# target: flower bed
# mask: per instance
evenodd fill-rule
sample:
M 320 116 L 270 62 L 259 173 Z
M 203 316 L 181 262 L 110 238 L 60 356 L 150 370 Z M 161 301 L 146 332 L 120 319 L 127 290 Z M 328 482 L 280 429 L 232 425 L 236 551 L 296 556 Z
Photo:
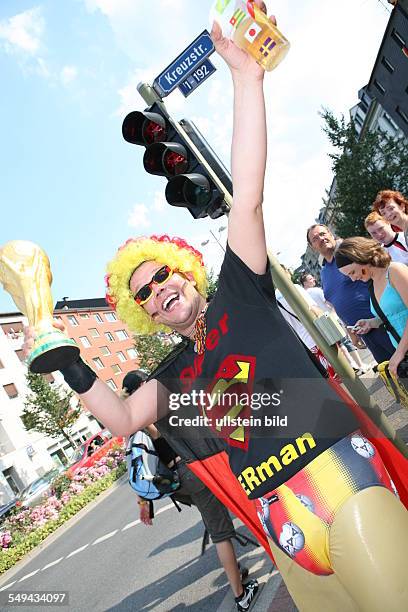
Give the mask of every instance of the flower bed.
M 120 448 L 114 448 L 92 467 L 79 470 L 70 480 L 64 473 L 54 482 L 52 494 L 41 504 L 32 508 L 22 510 L 9 517 L 4 523 L 0 532 L 0 574 L 7 570 L 54 531 L 102 492 L 108 488 L 121 476 L 126 472 L 126 463 L 124 459 L 124 451 Z

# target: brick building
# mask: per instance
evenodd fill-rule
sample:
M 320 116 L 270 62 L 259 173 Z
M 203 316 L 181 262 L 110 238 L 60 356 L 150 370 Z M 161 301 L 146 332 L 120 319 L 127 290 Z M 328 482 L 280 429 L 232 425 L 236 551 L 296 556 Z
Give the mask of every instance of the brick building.
M 72 300 L 64 299 L 56 303 L 54 311 L 54 318 L 62 320 L 66 328 L 66 332 L 77 344 L 80 348 L 82 357 L 95 371 L 100 379 L 104 381 L 115 391 L 120 390 L 125 373 L 137 368 L 137 352 L 134 346 L 132 334 L 111 309 L 103 298 Z

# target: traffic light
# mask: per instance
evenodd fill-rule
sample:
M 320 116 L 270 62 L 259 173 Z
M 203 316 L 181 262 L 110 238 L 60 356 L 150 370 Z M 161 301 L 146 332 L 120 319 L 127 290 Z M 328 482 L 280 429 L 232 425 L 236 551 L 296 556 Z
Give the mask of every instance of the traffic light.
M 165 192 L 166 201 L 174 206 L 187 208 L 194 218 L 210 217 L 217 218 L 228 212 L 228 206 L 225 201 L 225 192 L 232 192 L 231 180 L 225 168 L 205 140 L 192 123 L 184 120 L 178 124 L 171 122 L 165 111 L 155 103 L 144 112 L 134 111 L 125 117 L 122 128 L 123 137 L 128 142 L 146 147 L 143 159 L 144 168 L 148 173 L 166 177 L 168 181 Z M 189 137 L 204 158 L 204 162 L 199 160 L 191 144 L 187 141 Z M 209 172 L 208 165 L 216 175 L 223 186 L 218 185 Z

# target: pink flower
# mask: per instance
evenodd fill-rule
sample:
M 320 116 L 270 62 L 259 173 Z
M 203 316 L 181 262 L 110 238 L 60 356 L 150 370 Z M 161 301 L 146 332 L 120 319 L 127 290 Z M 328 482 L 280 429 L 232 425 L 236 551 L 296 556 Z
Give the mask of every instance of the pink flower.
M 8 531 L 3 531 L 5 532 L 0 532 L 0 544 L 1 548 L 8 548 L 10 543 L 11 543 L 12 539 L 11 533 Z

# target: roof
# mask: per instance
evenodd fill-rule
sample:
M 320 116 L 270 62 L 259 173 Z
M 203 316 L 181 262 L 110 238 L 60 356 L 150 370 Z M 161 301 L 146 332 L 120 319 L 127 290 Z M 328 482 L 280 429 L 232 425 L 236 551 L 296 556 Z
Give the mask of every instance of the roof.
M 78 310 L 82 309 L 84 310 L 99 309 L 103 308 L 110 309 L 110 307 L 107 303 L 104 297 L 100 298 L 94 298 L 74 300 L 62 300 L 58 301 L 55 305 L 55 310 L 64 310 L 71 309 Z

